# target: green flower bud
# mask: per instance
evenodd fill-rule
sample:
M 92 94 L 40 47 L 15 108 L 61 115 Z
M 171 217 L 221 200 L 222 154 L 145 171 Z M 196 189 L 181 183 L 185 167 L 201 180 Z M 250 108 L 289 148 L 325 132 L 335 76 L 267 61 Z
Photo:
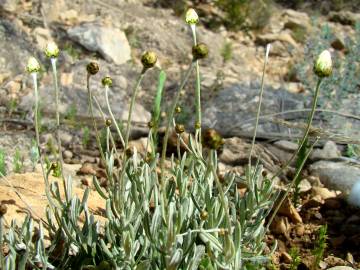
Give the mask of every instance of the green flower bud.
M 103 86 L 106 86 L 111 87 L 112 85 L 112 80 L 110 76 L 107 76 L 103 78 L 102 81 Z
M 150 129 L 154 127 L 155 125 L 154 121 L 152 120 L 148 122 L 148 128 L 150 128 Z
M 199 19 L 198 15 L 194 9 L 190 8 L 186 13 L 185 19 L 186 23 L 195 25 L 196 24 L 199 22 Z
M 328 50 L 324 50 L 318 57 L 315 62 L 313 70 L 316 75 L 321 78 L 330 76 L 332 73 L 332 61 L 330 52 Z
M 200 43 L 194 46 L 193 45 L 192 52 L 193 56 L 195 60 L 197 60 L 202 59 L 207 57 L 208 53 L 208 48 L 204 43 Z
M 151 51 L 147 51 L 142 55 L 141 60 L 141 61 L 145 69 L 147 69 L 151 68 L 156 64 L 157 60 L 157 56 L 155 52 Z
M 184 132 L 185 130 L 185 129 L 184 125 L 180 124 L 176 124 L 175 126 L 175 130 L 177 134 L 180 134 Z
M 95 62 L 90 62 L 87 66 L 86 68 L 89 75 L 94 75 L 98 73 L 99 69 L 99 65 Z
M 33 57 L 30 57 L 27 64 L 26 68 L 27 72 L 32 73 L 38 73 L 40 70 L 40 65 L 37 59 Z
M 208 217 L 208 212 L 204 210 L 200 213 L 200 216 L 201 220 L 206 220 Z
M 52 41 L 47 44 L 45 49 L 45 53 L 48 58 L 57 58 L 59 54 L 59 49 L 56 43 Z
M 200 129 L 201 127 L 201 126 L 200 122 L 197 121 L 194 125 L 195 129 Z
M 203 144 L 207 147 L 214 150 L 218 150 L 224 143 L 224 141 L 220 134 L 214 129 L 207 129 L 203 134 Z

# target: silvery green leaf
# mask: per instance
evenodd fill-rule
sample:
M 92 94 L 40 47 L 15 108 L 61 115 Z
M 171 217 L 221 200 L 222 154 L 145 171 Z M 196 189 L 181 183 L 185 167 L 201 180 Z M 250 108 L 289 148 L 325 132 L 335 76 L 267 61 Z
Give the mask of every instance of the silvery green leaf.
M 70 176 L 68 176 L 66 183 L 66 197 L 69 201 L 72 197 L 73 192 L 72 177 Z
M 204 231 L 199 234 L 201 239 L 206 243 L 211 245 L 211 247 L 215 248 L 217 251 L 222 252 L 222 246 L 218 239 L 214 236 L 211 234 L 207 232 Z
M 136 269 L 134 270 L 147 270 L 152 268 L 150 268 L 151 262 L 150 260 L 146 260 L 141 262 L 136 266 Z
M 235 255 L 235 247 L 233 242 L 229 234 L 226 234 L 224 237 L 224 245 L 223 250 L 224 248 L 225 261 L 228 263 L 230 263 L 233 259 Z
M 167 269 L 172 270 L 176 270 L 182 259 L 183 251 L 181 249 L 177 249 L 174 254 L 173 254 L 167 267 Z
M 200 246 L 195 246 L 194 254 L 190 260 L 189 259 L 189 264 L 186 269 L 189 270 L 198 270 L 199 265 L 201 261 L 205 254 L 205 247 L 202 245 L 198 245 Z
M 96 176 L 93 176 L 93 182 L 94 186 L 98 193 L 101 197 L 107 200 L 108 198 L 108 196 L 103 192 L 102 188 L 101 188 Z

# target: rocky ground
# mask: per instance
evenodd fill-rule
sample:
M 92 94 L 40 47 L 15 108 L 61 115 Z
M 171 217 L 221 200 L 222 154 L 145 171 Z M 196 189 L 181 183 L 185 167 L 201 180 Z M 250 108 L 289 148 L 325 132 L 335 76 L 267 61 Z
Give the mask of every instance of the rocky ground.
M 92 126 L 87 113 L 86 64 L 91 60 L 97 60 L 101 70 L 92 80 L 92 87 L 104 110 L 105 100 L 100 80 L 104 75 L 112 75 L 114 82 L 109 96 L 116 118 L 126 120 L 132 85 L 141 68 L 140 55 L 144 50 L 151 49 L 157 52 L 159 60 L 156 68 L 147 73 L 135 107 L 132 143 L 140 153 L 145 149 L 147 129 L 159 69 L 166 70 L 165 101 L 172 98 L 179 81 L 191 59 L 191 33 L 189 28 L 172 9 L 157 5 L 155 1 L 100 1 L 96 0 L 82 1 L 30 1 L 0 0 L 0 150 L 4 153 L 7 177 L 0 180 L 0 200 L 9 206 L 8 222 L 12 218 L 23 218 L 28 203 L 34 210 L 34 217 L 42 216 L 46 202 L 39 168 L 31 163 L 31 149 L 34 136 L 32 105 L 34 101 L 31 79 L 24 71 L 28 57 L 34 55 L 43 63 L 40 79 L 40 90 L 43 126 L 41 139 L 43 152 L 51 156 L 56 150 L 54 138 L 51 134 L 54 129 L 54 102 L 50 65 L 42 53 L 47 40 L 55 40 L 60 46 L 59 68 L 61 87 L 62 139 L 66 173 L 73 176 L 77 193 L 81 194 L 85 186 L 92 186 L 92 175 L 104 178 L 104 170 L 101 166 L 93 137 L 87 135 Z M 227 170 L 243 173 L 250 147 L 249 142 L 253 128 L 264 56 L 264 47 L 268 42 L 272 44 L 256 150 L 267 172 L 272 173 L 284 164 L 297 147 L 296 141 L 301 133 L 311 98 L 311 92 L 306 83 L 291 69 L 297 62 L 304 62 L 311 40 L 325 25 L 333 31 L 330 50 L 340 60 L 345 58 L 350 49 L 346 40 L 348 36 L 356 38 L 355 23 L 360 20 L 360 14 L 342 11 L 319 16 L 273 5 L 269 22 L 263 30 L 229 32 L 223 25 L 214 30 L 207 27 L 207 21 L 220 13 L 215 6 L 201 0 L 196 7 L 202 17 L 198 30 L 199 40 L 209 45 L 210 57 L 201 63 L 204 126 L 219 129 L 226 140 L 220 155 L 220 174 Z M 298 269 L 309 269 L 315 258 L 312 254 L 320 225 L 328 224 L 327 247 L 320 264 L 322 269 L 338 266 L 351 267 L 334 269 L 355 269 L 360 267 L 360 209 L 348 202 L 348 194 L 355 183 L 360 181 L 360 161 L 355 152 L 349 156 L 349 144 L 360 144 L 359 88 L 358 84 L 354 90 L 339 100 L 336 92 L 327 94 L 338 100 L 338 104 L 321 103 L 333 113 L 316 115 L 312 137 L 320 135 L 320 140 L 306 165 L 300 187 L 301 199 L 298 207 L 294 207 L 290 201 L 282 208 L 272 226 L 267 240 L 270 245 L 276 239 L 280 245 L 273 258 L 274 264 L 281 269 L 287 269 L 291 261 L 289 254 L 292 247 L 298 247 L 302 263 Z M 193 93 L 195 77 L 191 77 L 181 97 L 183 112 L 177 120 L 187 124 L 188 131 L 193 127 Z M 104 203 L 94 190 L 90 207 L 100 219 L 103 214 Z M 276 181 L 279 188 L 292 179 L 294 172 L 294 164 Z M 17 170 L 13 157 L 17 155 L 20 166 Z M 303 64 L 311 71 L 312 61 Z

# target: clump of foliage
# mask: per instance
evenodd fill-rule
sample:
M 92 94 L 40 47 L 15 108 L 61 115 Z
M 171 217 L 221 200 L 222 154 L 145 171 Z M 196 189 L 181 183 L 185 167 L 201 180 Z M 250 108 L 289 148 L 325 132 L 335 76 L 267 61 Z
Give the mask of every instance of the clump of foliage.
M 298 248 L 294 247 L 290 249 L 290 255 L 292 260 L 289 268 L 291 270 L 297 270 L 299 265 L 300 265 L 301 261 L 301 257 L 300 257 Z
M 323 225 L 319 228 L 314 247 L 312 254 L 315 256 L 314 267 L 316 270 L 320 262 L 323 258 L 325 250 L 326 250 L 327 244 L 326 242 L 328 237 L 327 236 L 327 224 Z
M 4 150 L 0 149 L 0 175 L 6 175 L 6 167 L 5 158 L 5 154 Z
M 16 173 L 21 173 L 22 170 L 24 165 L 24 159 L 21 154 L 18 148 L 16 148 L 15 153 L 13 159 L 13 171 Z
M 261 29 L 265 27 L 268 23 L 271 16 L 271 2 L 267 0 L 216 0 L 215 5 L 224 11 L 225 15 L 224 22 L 225 26 L 232 30 Z
M 157 59 L 155 52 L 147 51 L 140 57 L 143 66 L 134 85 L 125 131 L 117 124 L 108 97 L 108 91 L 112 85 L 112 80 L 109 76 L 102 79 L 107 107 L 104 113 L 92 92 L 91 81 L 100 68 L 96 62 L 91 62 L 86 66 L 87 74 L 86 81 L 89 107 L 101 160 L 105 167 L 107 185 L 100 185 L 97 176 L 92 177 L 95 191 L 104 199 L 104 222 L 98 221 L 88 207 L 90 188 L 85 189 L 82 199 L 74 194 L 72 178 L 64 174 L 59 127 L 59 95 L 58 91 L 56 62 L 60 49 L 53 43 L 49 43 L 45 51 L 52 64 L 55 93 L 57 153 L 56 162 L 45 166 L 46 157 L 38 150 L 45 186 L 45 193 L 49 204 L 46 210 L 46 218 L 41 218 L 36 227 L 32 218 L 28 215 L 20 226 L 13 221 L 4 235 L 3 221 L 4 211 L 0 212 L 0 265 L 2 269 L 14 270 L 37 269 L 165 269 L 169 270 L 182 269 L 239 269 L 243 270 L 262 269 L 269 261 L 269 252 L 266 252 L 265 233 L 288 192 L 283 195 L 275 211 L 273 207 L 278 195 L 273 186 L 273 178 L 280 174 L 282 169 L 272 178 L 266 176 L 260 163 L 252 164 L 252 156 L 258 124 L 264 87 L 265 69 L 271 48 L 267 46 L 255 127 L 249 158 L 249 162 L 244 175 L 236 175 L 229 172 L 219 178 L 217 152 L 224 142 L 219 133 L 212 129 L 202 131 L 201 116 L 200 62 L 208 53 L 207 46 L 196 39 L 196 24 L 199 18 L 194 10 L 188 10 L 186 20 L 192 29 L 194 45 L 192 49 L 193 57 L 167 112 L 167 121 L 161 150 L 157 146 L 158 131 L 163 89 L 166 77 L 164 71 L 160 71 L 152 118 L 149 124 L 148 146 L 143 156 L 129 145 L 133 109 L 138 91 L 147 71 L 155 66 Z M 181 92 L 194 70 L 196 75 L 195 94 L 196 120 L 194 124 L 195 134 L 186 134 L 188 142 L 182 139 L 186 128 L 175 120 Z M 328 51 L 324 51 L 316 61 L 315 70 L 319 77 L 307 128 L 299 145 L 301 149 L 308 136 L 322 79 L 331 75 L 331 58 Z M 34 122 L 37 148 L 40 144 L 39 114 L 37 75 L 40 70 L 40 63 L 34 58 L 30 58 L 26 68 L 33 78 L 35 102 Z M 173 131 L 177 137 L 178 152 L 171 155 L 169 162 L 166 156 L 169 136 Z M 94 101 L 100 112 L 106 127 L 99 127 L 94 115 Z M 50 172 L 59 173 L 62 189 L 57 181 L 49 183 Z M 246 192 L 242 195 L 238 191 L 238 185 L 246 186 Z M 303 165 L 310 152 L 311 147 L 296 173 L 300 173 Z M 121 148 L 116 145 L 113 133 L 117 135 L 121 143 Z M 180 152 L 180 144 L 184 145 L 186 151 Z M 272 211 L 269 223 L 264 223 Z M 115 160 L 120 161 L 120 166 L 115 165 Z M 298 150 L 289 162 L 297 156 Z M 3 247 L 7 247 L 7 251 L 3 253 Z M 45 235 L 49 241 L 45 242 Z

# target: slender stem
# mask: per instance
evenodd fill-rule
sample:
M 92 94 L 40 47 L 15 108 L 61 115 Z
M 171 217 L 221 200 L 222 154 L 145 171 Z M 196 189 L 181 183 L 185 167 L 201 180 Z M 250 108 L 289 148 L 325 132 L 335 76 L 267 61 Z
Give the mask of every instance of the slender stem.
M 160 163 L 161 172 L 160 183 L 162 187 L 163 185 L 164 167 L 166 155 L 167 145 L 168 142 L 171 125 L 173 121 L 174 113 L 177 104 L 180 96 L 180 94 L 186 83 L 190 75 L 191 71 L 193 68 L 195 62 L 193 61 L 192 61 L 187 71 L 186 72 L 184 77 L 178 89 L 177 90 L 176 95 L 172 103 L 168 112 L 168 119 L 166 127 L 164 139 L 163 138 L 162 153 Z
M 96 139 L 100 153 L 102 159 L 105 164 L 106 161 L 105 156 L 102 148 L 99 134 L 93 110 L 93 106 L 92 101 L 93 97 L 92 96 L 92 92 L 90 86 L 90 79 L 91 75 L 89 74 L 87 74 L 87 83 L 88 99 L 91 116 L 93 120 L 93 127 L 94 125 Z
M 123 138 L 122 133 L 118 125 L 111 109 L 111 108 L 108 97 L 109 86 L 106 85 L 105 88 L 105 94 L 106 102 L 109 114 L 110 114 L 112 121 L 114 124 L 117 132 L 120 138 L 122 144 L 125 149 L 125 142 Z
M 254 131 L 254 135 L 253 135 L 251 147 L 249 157 L 248 164 L 250 169 L 251 167 L 251 161 L 252 153 L 254 148 L 257 131 L 258 127 L 262 101 L 264 89 L 265 73 L 268 60 L 269 51 L 270 49 L 270 45 L 267 46 L 267 47 L 265 59 L 263 67 L 262 77 L 261 84 L 261 88 L 260 92 L 258 105 L 256 119 Z
M 273 176 L 271 180 L 280 175 L 283 171 L 286 168 L 290 165 L 293 160 L 298 154 L 300 150 L 303 146 L 308 137 L 312 122 L 314 116 L 320 89 L 321 81 L 322 83 L 322 78 L 318 78 L 318 80 L 316 86 L 313 100 L 312 107 L 308 120 L 306 129 L 297 149 L 291 157 L 282 168 L 279 169 Z
M 138 90 L 146 71 L 146 69 L 143 69 L 139 76 L 137 80 L 137 82 L 133 90 L 133 94 L 131 100 L 128 116 L 127 123 L 124 148 L 126 149 L 128 147 L 128 143 L 131 129 L 131 123 L 132 115 L 134 107 L 137 94 Z
M 200 141 L 201 139 L 201 126 L 202 122 L 201 111 L 201 86 L 200 73 L 199 62 L 197 59 L 196 61 L 195 67 L 196 71 L 196 87 L 195 96 L 196 116 L 196 122 L 195 126 L 197 127 L 198 126 L 200 128 L 196 128 L 195 133 L 195 140 L 198 144 L 198 147 L 201 147 Z M 193 41 L 195 47 L 197 44 L 196 25 L 194 24 L 190 24 L 191 28 L 193 37 Z M 200 151 L 199 152 L 201 153 L 201 149 L 199 149 Z
M 68 193 L 67 191 L 66 182 L 64 177 L 63 162 L 62 149 L 60 133 L 60 123 L 59 102 L 59 90 L 57 74 L 56 62 L 57 58 L 51 58 L 51 62 L 53 74 L 53 78 L 55 90 L 56 113 L 56 133 L 58 148 L 58 152 L 59 164 L 62 178 L 63 182 L 63 186 L 66 199 L 67 203 L 71 199 L 67 197 Z
M 138 90 L 144 76 L 147 69 L 143 68 L 143 69 L 140 74 L 134 87 L 130 104 L 130 108 L 129 109 L 127 122 L 125 140 L 124 145 L 124 149 L 122 166 L 122 170 L 120 176 L 120 187 L 118 196 L 119 206 L 119 210 L 122 211 L 124 204 L 124 200 L 123 202 L 124 197 L 125 187 L 126 185 L 124 179 L 125 174 L 126 170 L 126 164 L 128 159 L 126 153 L 126 151 L 128 147 L 129 138 L 130 134 L 131 126 L 132 115 Z
M 34 123 L 35 125 L 36 142 L 39 155 L 39 158 L 44 181 L 45 181 L 45 192 L 51 209 L 54 214 L 55 212 L 55 205 L 51 197 L 50 192 L 50 185 L 48 177 L 48 175 L 45 171 L 45 168 L 41 153 L 40 144 L 39 123 L 38 119 L 39 109 L 38 102 L 39 104 L 38 90 L 37 77 L 37 73 L 33 72 L 34 73 L 31 73 L 33 80 L 34 89 L 35 103 Z M 60 222 L 59 225 L 61 224 Z

